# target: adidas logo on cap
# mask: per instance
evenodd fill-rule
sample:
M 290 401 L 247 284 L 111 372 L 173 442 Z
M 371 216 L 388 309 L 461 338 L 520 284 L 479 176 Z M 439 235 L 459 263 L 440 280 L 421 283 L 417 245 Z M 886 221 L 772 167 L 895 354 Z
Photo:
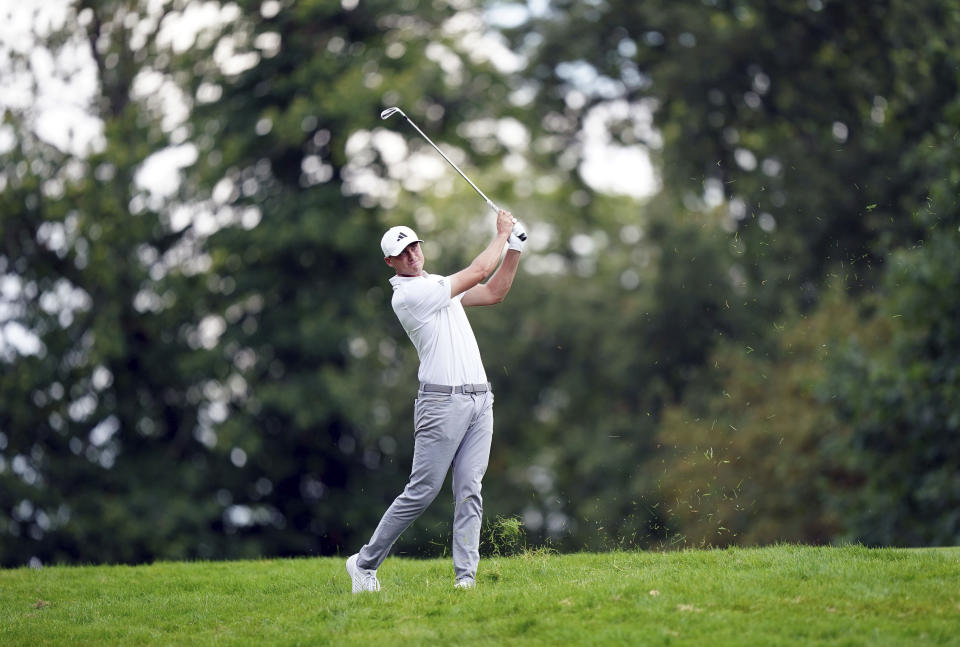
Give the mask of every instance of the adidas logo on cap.
M 412 229 L 406 226 L 396 226 L 389 229 L 383 236 L 381 242 L 381 248 L 385 257 L 389 257 L 398 255 L 410 244 L 417 242 L 423 242 Z

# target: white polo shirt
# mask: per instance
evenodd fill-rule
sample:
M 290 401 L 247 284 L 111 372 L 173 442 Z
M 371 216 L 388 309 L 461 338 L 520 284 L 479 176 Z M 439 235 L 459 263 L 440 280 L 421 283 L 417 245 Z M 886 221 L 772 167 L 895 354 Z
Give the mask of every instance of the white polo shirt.
M 420 361 L 418 376 L 421 383 L 428 383 L 452 386 L 487 382 L 476 340 L 461 302 L 464 292 L 454 298 L 450 298 L 450 282 L 448 277 L 431 274 L 417 277 L 392 276 L 389 281 L 393 286 L 392 306 L 400 322 L 416 348 Z

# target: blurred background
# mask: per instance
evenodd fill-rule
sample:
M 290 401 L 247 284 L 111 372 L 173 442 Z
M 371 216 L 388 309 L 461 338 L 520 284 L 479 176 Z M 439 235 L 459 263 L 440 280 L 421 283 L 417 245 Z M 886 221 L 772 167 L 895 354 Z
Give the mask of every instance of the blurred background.
M 347 554 L 361 546 L 407 478 L 418 358 L 389 306 L 390 288 L 378 241 L 387 226 L 410 223 L 424 239 L 428 270 L 450 274 L 471 260 L 493 236 L 493 214 L 404 120 L 379 121 L 382 108 L 399 105 L 499 204 L 526 222 L 531 237 L 507 302 L 470 313 L 497 400 L 495 441 L 484 486 L 485 516 L 522 519 L 527 543 L 565 550 L 660 549 L 787 542 L 917 546 L 960 542 L 960 3 L 956 0 L 652 0 L 530 1 L 432 0 L 2 0 L 0 10 L 0 557 L 2 566 Z M 447 490 L 401 539 L 395 555 L 448 555 L 452 494 Z

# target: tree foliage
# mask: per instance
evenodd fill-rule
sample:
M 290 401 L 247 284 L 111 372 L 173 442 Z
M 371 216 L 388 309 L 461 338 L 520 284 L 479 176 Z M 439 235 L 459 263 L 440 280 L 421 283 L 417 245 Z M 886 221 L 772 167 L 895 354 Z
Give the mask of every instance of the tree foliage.
M 833 408 L 837 394 L 823 386 L 832 377 L 834 360 L 853 342 L 870 353 L 888 342 L 889 332 L 880 320 L 867 324 L 846 291 L 835 285 L 813 313 L 774 325 L 776 345 L 772 353 L 762 356 L 751 346 L 740 343 L 723 343 L 711 356 L 712 379 L 689 390 L 682 403 L 666 410 L 656 438 L 664 459 L 658 479 L 672 544 L 687 546 L 761 545 L 781 541 L 816 544 L 829 542 L 846 528 L 846 518 L 827 503 L 833 491 L 847 487 L 858 478 L 829 450 L 849 442 L 852 433 L 847 419 Z
M 861 487 L 847 481 L 860 461 L 886 461 L 864 439 L 877 434 L 914 434 L 919 420 L 897 406 L 881 408 L 878 401 L 915 391 L 939 403 L 938 389 L 919 374 L 910 383 L 900 370 L 908 345 L 892 332 L 893 346 L 905 353 L 895 360 L 864 350 L 861 370 L 853 359 L 814 380 L 823 363 L 816 355 L 824 342 L 836 350 L 844 345 L 844 329 L 811 334 L 805 353 L 785 357 L 781 330 L 801 334 L 808 324 L 789 321 L 815 305 L 828 280 L 866 291 L 905 280 L 899 299 L 926 303 L 930 319 L 921 319 L 911 334 L 922 339 L 956 327 L 947 296 L 926 289 L 886 263 L 950 277 L 950 269 L 932 270 L 925 224 L 910 216 L 931 199 L 936 181 L 955 172 L 949 133 L 956 133 L 958 13 L 952 3 L 875 2 L 867 10 L 841 2 L 717 2 L 701 3 L 564 3 L 540 19 L 545 37 L 534 49 L 532 68 L 540 114 L 563 115 L 566 141 L 576 145 L 590 116 L 612 111 L 611 128 L 625 145 L 640 142 L 659 155 L 665 191 L 686 199 L 685 207 L 708 214 L 712 205 L 724 211 L 740 257 L 728 267 L 753 315 L 735 330 L 737 344 L 725 344 L 697 374 L 681 408 L 670 408 L 657 437 L 670 454 L 655 453 L 652 461 L 670 487 L 662 491 L 673 529 L 697 542 L 766 541 L 787 537 L 821 542 L 840 535 L 882 542 L 930 541 L 929 526 L 910 534 L 904 528 L 919 521 L 905 492 L 916 485 L 910 478 L 899 486 L 868 476 Z M 921 442 L 948 472 L 956 456 L 947 431 L 954 408 L 926 405 L 930 430 Z M 929 463 L 901 444 L 909 474 L 942 484 L 938 462 Z M 806 478 L 836 469 L 834 488 Z M 901 376 L 895 385 L 865 378 L 873 371 Z M 864 520 L 845 532 L 846 514 L 855 507 Z M 636 114 L 651 113 L 655 131 L 641 129 Z M 793 451 L 789 460 L 773 451 L 780 438 Z M 953 208 L 951 198 L 936 201 L 940 219 Z M 839 420 L 851 433 L 821 436 Z M 952 239 L 940 236 L 939 245 L 956 250 Z M 818 502 L 813 510 L 796 507 L 806 500 Z M 756 352 L 734 362 L 744 346 Z M 524 42 L 526 24 L 516 31 L 517 43 Z M 771 490 L 784 479 L 794 487 Z M 756 420 L 757 411 L 776 418 Z M 708 451 L 719 444 L 723 456 Z M 882 532 L 885 523 L 900 530 Z
M 960 445 L 957 433 L 960 419 L 960 307 L 956 287 L 960 278 L 960 215 L 956 200 L 956 177 L 939 181 L 930 194 L 929 206 L 916 214 L 915 220 L 927 232 L 921 245 L 893 251 L 876 304 L 875 318 L 887 322 L 891 329 L 890 343 L 876 350 L 850 342 L 845 353 L 833 361 L 827 386 L 835 395 L 840 417 L 854 431 L 849 437 L 833 439 L 827 449 L 855 479 L 851 485 L 832 489 L 831 506 L 845 520 L 843 536 L 872 545 L 955 545 L 960 538 L 960 516 L 957 512 L 960 494 Z M 949 158 L 956 159 L 956 146 L 948 144 L 941 150 Z
M 5 332 L 20 330 L 21 344 L 5 346 L 4 369 L 0 375 L 2 448 L 0 506 L 5 511 L 4 532 L 18 541 L 0 543 L 0 562 L 7 564 L 28 560 L 72 560 L 95 551 L 98 560 L 132 562 L 160 556 L 179 557 L 210 556 L 221 550 L 220 511 L 210 495 L 225 463 L 196 440 L 194 431 L 202 414 L 199 393 L 207 379 L 219 369 L 199 342 L 194 297 L 201 288 L 201 278 L 176 259 L 190 254 L 190 231 L 171 227 L 169 203 L 155 198 L 137 182 L 136 173 L 146 159 L 166 145 L 169 135 L 151 115 L 151 102 L 133 89 L 138 71 L 127 2 L 73 7 L 64 24 L 82 26 L 81 31 L 51 35 L 51 42 L 82 48 L 87 41 L 100 80 L 89 107 L 102 127 L 102 137 L 94 137 L 89 150 L 63 150 L 37 137 L 29 125 L 36 115 L 8 113 L 6 122 L 14 127 L 16 145 L 4 155 L 1 263 L 5 277 Z M 155 39 L 148 38 L 138 51 L 154 52 Z
M 906 215 L 923 203 L 928 183 L 940 170 L 906 154 L 948 117 L 958 93 L 955 54 L 960 36 L 956 3 L 884 1 L 865 8 L 844 2 L 765 2 L 713 0 L 701 3 L 653 2 L 559 3 L 541 20 L 544 40 L 534 51 L 530 72 L 537 89 L 537 115 L 562 115 L 567 126 L 562 133 L 570 144 L 578 142 L 581 124 L 594 110 L 620 102 L 651 112 L 655 130 L 641 128 L 635 113 L 621 110 L 609 119 L 612 133 L 624 144 L 643 143 L 658 155 L 665 188 L 693 205 L 723 199 L 729 207 L 729 223 L 745 246 L 741 268 L 758 305 L 774 317 L 786 301 L 812 303 L 825 276 L 841 265 L 861 282 L 875 286 L 875 262 L 886 244 L 915 242 L 920 233 Z M 516 41 L 524 41 L 529 26 L 519 28 Z

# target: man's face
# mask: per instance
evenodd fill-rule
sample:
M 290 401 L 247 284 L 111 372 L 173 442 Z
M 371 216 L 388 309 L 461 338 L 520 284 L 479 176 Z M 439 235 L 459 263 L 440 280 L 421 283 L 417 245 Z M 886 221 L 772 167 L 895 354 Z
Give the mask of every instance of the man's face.
M 409 244 L 399 255 L 385 258 L 386 263 L 396 271 L 398 275 L 407 276 L 419 276 L 423 270 L 424 258 L 419 241 Z

